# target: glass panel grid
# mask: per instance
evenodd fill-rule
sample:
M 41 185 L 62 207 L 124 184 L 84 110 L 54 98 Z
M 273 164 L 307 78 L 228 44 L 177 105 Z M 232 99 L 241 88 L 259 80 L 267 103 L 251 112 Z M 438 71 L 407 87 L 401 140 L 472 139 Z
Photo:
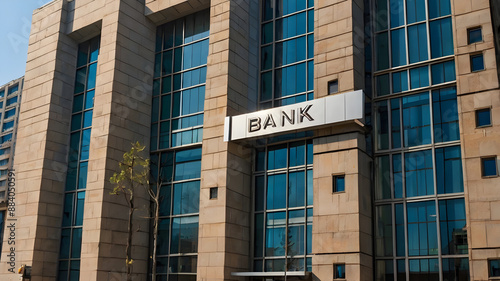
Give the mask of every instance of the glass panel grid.
M 292 104 L 313 99 L 313 76 L 314 70 L 313 55 L 314 40 L 313 36 L 314 26 L 314 9 L 311 1 L 295 1 L 267 0 L 262 2 L 261 11 L 261 27 L 260 70 L 259 105 L 261 109 Z
M 59 265 L 58 280 L 79 280 L 80 272 L 80 263 L 85 194 L 87 178 L 87 172 L 91 129 L 93 108 L 93 100 L 96 82 L 97 58 L 99 50 L 100 37 L 96 37 L 79 45 L 78 52 L 76 76 L 70 134 L 70 147 L 68 161 L 68 167 L 65 188 L 65 192 L 59 261 Z M 86 105 L 83 101 L 87 101 Z
M 160 209 L 157 255 L 158 263 L 157 268 L 158 278 L 175 278 L 179 275 L 190 277 L 195 277 L 197 264 L 199 203 L 200 189 L 201 159 L 201 148 L 194 148 L 185 150 L 170 151 L 152 154 L 151 159 L 152 172 L 154 177 L 161 184 L 160 197 Z
M 299 141 L 290 143 L 270 146 L 263 149 L 258 149 L 256 157 L 262 161 L 256 161 L 254 176 L 255 187 L 254 226 L 254 270 L 259 272 L 266 271 L 290 271 L 304 271 L 309 270 L 307 265 L 312 253 L 312 218 L 313 212 L 312 203 L 312 141 Z
M 202 139 L 203 114 L 204 106 L 208 50 L 209 20 L 209 11 L 205 10 L 169 23 L 159 27 L 157 31 L 157 39 L 153 87 L 151 143 L 151 151 L 171 148 L 190 144 L 201 143 Z

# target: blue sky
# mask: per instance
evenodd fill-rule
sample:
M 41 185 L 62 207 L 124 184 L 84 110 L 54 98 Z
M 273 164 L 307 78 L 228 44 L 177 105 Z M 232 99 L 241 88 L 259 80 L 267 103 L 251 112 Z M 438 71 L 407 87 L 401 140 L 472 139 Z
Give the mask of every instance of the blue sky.
M 27 55 L 29 34 L 31 26 L 32 11 L 51 1 L 49 0 L 0 0 L 0 35 L 2 44 L 0 44 L 0 86 L 5 84 L 24 75 Z

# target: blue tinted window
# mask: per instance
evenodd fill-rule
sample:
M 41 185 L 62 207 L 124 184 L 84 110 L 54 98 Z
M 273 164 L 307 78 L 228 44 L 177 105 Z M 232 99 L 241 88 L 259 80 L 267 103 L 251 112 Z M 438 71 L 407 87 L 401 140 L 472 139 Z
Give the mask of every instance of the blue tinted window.
M 268 176 L 267 183 L 267 209 L 278 209 L 286 207 L 286 174 L 279 174 L 277 175 Z
M 441 148 L 436 149 L 436 178 L 437 190 L 438 194 L 453 193 L 464 192 L 463 183 L 462 162 L 461 155 L 460 146 L 455 146 L 451 147 Z
M 7 107 L 16 103 L 17 103 L 18 99 L 18 96 L 14 96 L 16 97 L 9 98 L 7 99 L 6 106 Z
M 404 0 L 390 0 L 390 14 L 391 28 L 397 27 L 401 26 L 405 24 L 404 19 Z
M 377 170 L 375 186 L 376 190 L 375 195 L 376 199 L 387 199 L 391 198 L 390 174 L 390 160 L 389 156 L 385 155 L 386 156 L 376 157 L 376 164 Z
M 457 102 L 456 93 L 456 87 L 446 88 L 432 91 L 433 107 L 434 139 L 434 142 L 443 142 L 457 140 L 460 138 L 459 131 Z
M 287 163 L 287 150 L 286 146 L 280 145 L 281 146 L 276 146 L 268 148 L 268 169 L 270 170 L 275 169 L 282 168 L 286 167 Z
M 341 192 L 345 191 L 345 176 L 334 176 L 334 188 L 333 192 Z
M 380 257 L 385 257 L 383 256 L 392 257 L 393 255 L 393 240 L 392 215 L 392 209 L 391 205 L 376 206 L 376 255 Z
M 454 53 L 453 46 L 453 40 L 451 18 L 449 17 L 429 22 L 429 27 L 430 31 L 431 53 L 431 58 L 436 58 L 444 56 L 452 55 Z
M 389 149 L 389 126 L 388 122 L 389 122 L 388 112 L 387 101 L 377 102 L 375 107 L 376 111 L 376 122 L 377 122 L 376 126 L 377 146 L 378 149 Z
M 376 76 L 376 82 L 377 96 L 382 96 L 390 94 L 390 89 L 389 74 L 383 74 L 385 75 Z
M 335 276 L 334 279 L 344 279 L 346 278 L 345 271 L 345 265 L 343 264 L 336 264 L 334 267 L 335 272 Z
M 407 0 L 406 4 L 407 12 L 407 23 L 410 24 L 416 22 L 422 21 L 426 19 L 425 2 L 425 0 Z
M 395 67 L 404 65 L 407 63 L 406 58 L 406 45 L 405 28 L 395 30 L 391 31 L 391 41 L 392 63 L 392 67 Z
M 403 187 L 402 166 L 402 159 L 401 154 L 394 154 L 392 158 L 393 162 L 393 172 L 394 198 L 402 198 L 403 196 Z
M 431 66 L 432 78 L 432 84 L 438 84 L 453 81 L 457 80 L 456 79 L 455 69 L 455 65 L 454 61 L 447 61 L 447 62 L 435 64 Z
M 428 59 L 427 35 L 426 23 L 421 23 L 423 24 L 413 25 L 408 27 L 408 28 L 409 62 L 414 63 L 426 60 Z
M 409 261 L 409 272 L 410 280 L 439 280 L 439 263 L 438 259 L 413 259 Z
M 412 89 L 429 86 L 429 75 L 428 66 L 422 66 L 424 67 L 413 68 L 415 69 L 410 69 L 410 84 L 411 89 Z
M 18 91 L 19 89 L 19 84 L 15 84 L 17 85 L 11 86 L 9 87 L 8 94 L 9 95 Z
M 3 125 L 2 132 L 4 132 L 13 128 L 14 122 L 14 120 L 12 120 L 12 121 L 4 123 Z
M 431 19 L 443 16 L 450 15 L 451 13 L 451 9 L 450 0 L 430 0 L 428 1 L 429 9 L 429 16 Z
M 408 89 L 408 78 L 407 71 L 402 71 L 400 72 L 396 72 L 392 74 L 392 77 L 393 93 L 397 93 L 405 91 L 409 90 Z
M 5 119 L 7 119 L 12 117 L 15 116 L 16 112 L 16 108 L 12 108 L 14 109 L 11 109 L 5 112 L 4 120 Z
M 282 238 L 286 231 L 286 212 L 273 212 L 267 214 L 266 220 L 265 243 L 265 256 L 283 256 L 285 253 L 285 249 L 283 246 Z
M 460 199 L 444 200 L 439 201 L 440 233 L 441 231 L 441 250 L 444 255 L 464 254 L 468 254 L 467 237 L 467 228 L 465 208 L 465 202 L 463 198 Z
M 491 109 L 487 108 L 487 109 L 476 110 L 476 127 L 486 126 L 490 126 L 491 124 Z
M 426 150 L 422 151 L 407 153 L 405 155 L 405 174 L 406 196 L 409 197 L 429 195 L 434 194 L 434 182 L 433 169 L 432 150 Z
M 400 148 L 401 146 L 401 119 L 400 112 L 401 114 L 400 105 L 400 99 L 394 99 L 390 101 L 391 107 L 391 132 L 392 148 Z
M 170 253 L 196 253 L 198 250 L 198 232 L 199 228 L 198 223 L 198 216 L 191 216 L 187 217 L 173 218 L 172 222 L 171 239 L 171 246 Z
M 408 224 L 407 228 L 408 238 L 408 246 L 409 256 L 419 256 L 438 255 L 438 249 L 436 215 L 437 215 L 436 210 L 435 201 L 423 201 L 425 202 L 411 203 L 407 203 L 407 220 Z M 411 264 L 410 266 L 410 271 L 412 271 Z M 437 267 L 436 269 L 438 273 Z
M 476 55 L 471 55 L 470 59 L 471 63 L 471 70 L 472 72 L 484 70 L 485 68 L 484 64 L 483 55 L 482 54 L 478 54 Z
M 442 260 L 443 268 L 443 280 L 470 280 L 469 271 L 469 258 L 448 258 Z
M 292 37 L 306 33 L 307 24 L 306 21 L 306 12 L 302 12 L 285 18 L 276 20 L 276 40 L 286 39 Z
M 375 3 L 375 30 L 378 31 L 387 29 L 388 25 L 388 17 L 387 0 L 376 0 Z
M 468 44 L 471 44 L 484 41 L 483 40 L 482 37 L 482 31 L 481 27 L 476 28 L 470 29 L 468 31 Z
M 418 94 L 402 98 L 403 118 L 404 147 L 408 147 L 431 143 L 430 117 L 429 96 L 427 92 L 422 94 Z
M 497 168 L 497 161 L 496 157 L 491 157 L 487 158 L 483 158 L 481 159 L 482 165 L 482 176 L 485 177 L 492 176 L 496 176 L 498 175 Z
M 200 181 L 193 181 L 191 182 L 180 183 L 174 185 L 173 198 L 173 214 L 180 214 L 197 213 L 199 209 L 199 203 Z
M 406 250 L 405 243 L 406 245 L 405 238 L 405 225 L 404 218 L 405 216 L 403 204 L 395 204 L 395 214 L 396 246 L 396 256 L 405 256 Z
M 496 259 L 494 260 L 490 260 L 489 263 L 489 276 L 492 277 L 500 277 L 500 259 Z
M 387 32 L 383 32 L 378 34 L 375 36 L 375 48 L 377 53 L 376 60 L 376 70 L 383 70 L 389 68 L 389 51 L 388 34 Z

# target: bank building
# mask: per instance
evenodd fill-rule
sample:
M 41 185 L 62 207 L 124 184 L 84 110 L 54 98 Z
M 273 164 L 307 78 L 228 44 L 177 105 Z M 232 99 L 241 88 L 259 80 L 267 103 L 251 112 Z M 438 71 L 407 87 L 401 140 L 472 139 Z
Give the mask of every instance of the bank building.
M 156 281 L 269 280 L 440 280 L 500 280 L 500 182 L 498 165 L 500 152 L 500 2 L 493 0 L 55 0 L 34 11 L 19 116 L 14 160 L 15 196 L 6 199 L 15 202 L 15 213 L 4 212 L 3 240 L 0 262 L 0 280 L 22 280 L 16 269 L 25 264 L 32 281 L 77 281 L 126 280 L 127 205 L 123 198 L 110 195 L 113 187 L 109 180 L 133 142 L 143 143 L 154 174 L 163 176 L 155 273 Z M 147 215 L 150 200 L 144 192 L 137 192 L 133 231 L 131 280 L 152 280 L 152 227 Z M 15 245 L 8 244 L 13 234 Z

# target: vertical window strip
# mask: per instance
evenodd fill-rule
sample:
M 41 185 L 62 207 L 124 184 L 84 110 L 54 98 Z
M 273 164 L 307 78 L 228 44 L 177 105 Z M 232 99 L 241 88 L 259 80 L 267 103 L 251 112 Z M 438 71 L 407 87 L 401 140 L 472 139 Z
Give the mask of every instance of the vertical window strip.
M 314 12 L 313 1 L 298 1 L 264 0 L 261 7 L 261 28 L 260 69 L 259 105 L 262 109 L 292 104 L 313 99 L 314 53 Z
M 291 143 L 269 146 L 265 149 L 258 149 L 256 156 L 255 178 L 254 247 L 254 271 L 260 272 L 265 271 L 311 271 L 312 237 L 313 194 L 312 179 L 312 141 L 298 141 Z
M 92 122 L 97 64 L 97 60 L 99 51 L 99 36 L 92 39 L 79 45 L 77 61 L 76 79 L 72 109 L 69 159 L 65 190 L 60 252 L 59 255 L 59 275 L 58 280 L 79 280 L 82 236 L 82 230 L 84 211 L 84 206 L 87 178 L 87 172 L 89 155 L 90 137 Z
M 153 102 L 151 136 L 151 151 L 153 151 L 197 143 L 202 141 L 206 75 L 209 39 L 209 11 L 205 10 L 162 26 L 157 29 L 157 37 L 153 89 Z

